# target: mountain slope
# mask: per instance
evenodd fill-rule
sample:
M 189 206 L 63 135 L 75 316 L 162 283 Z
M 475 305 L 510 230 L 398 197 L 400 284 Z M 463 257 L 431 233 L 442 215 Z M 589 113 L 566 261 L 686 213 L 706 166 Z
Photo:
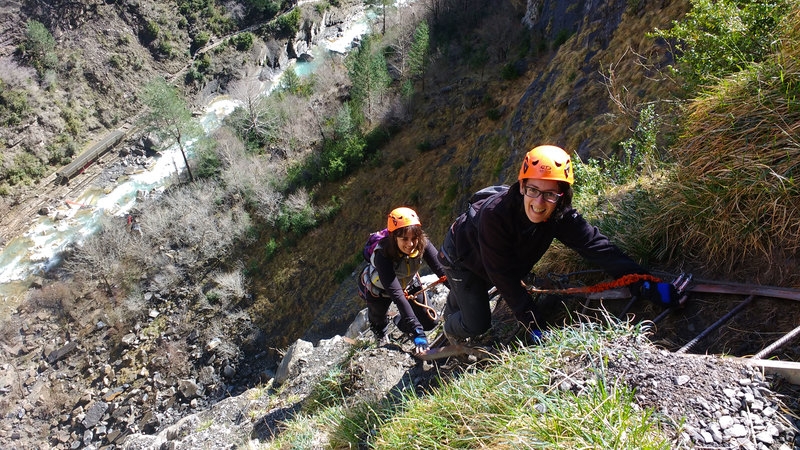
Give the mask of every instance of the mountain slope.
M 555 143 L 586 156 L 607 155 L 617 151 L 617 142 L 627 136 L 638 118 L 635 106 L 669 96 L 670 85 L 654 79 L 644 63 L 661 64 L 669 61 L 664 49 L 643 35 L 657 26 L 664 27 L 683 13 L 687 3 L 680 1 L 643 5 L 640 10 L 630 11 L 623 0 L 596 5 L 592 2 L 579 2 L 569 8 L 573 15 L 560 15 L 559 2 L 546 3 L 536 29 L 527 34 L 521 21 L 510 23 L 525 35 L 521 44 L 543 48 L 519 60 L 512 56 L 480 70 L 450 63 L 454 56 L 442 53 L 432 65 L 418 106 L 411 121 L 382 149 L 376 159 L 340 185 L 321 186 L 315 197 L 321 205 L 334 196 L 343 204 L 337 217 L 299 240 L 292 250 L 278 256 L 265 267 L 265 283 L 256 280 L 256 293 L 270 299 L 286 299 L 291 314 L 282 322 L 290 331 L 287 336 L 297 336 L 311 326 L 310 336 L 327 336 L 329 326 L 342 329 L 362 306 L 355 294 L 352 275 L 340 286 L 339 277 L 354 270 L 365 235 L 382 226 L 386 212 L 401 204 L 416 208 L 431 239 L 438 245 L 451 221 L 460 213 L 470 193 L 487 185 L 514 181 L 519 157 L 532 146 L 544 142 Z M 478 46 L 481 39 L 499 18 L 488 12 L 462 35 L 446 36 L 467 46 Z M 501 72 L 505 64 L 526 69 L 517 79 L 504 79 Z M 622 86 L 642 86 L 633 95 Z M 559 46 L 560 36 L 572 36 Z M 613 73 L 613 84 L 605 78 Z

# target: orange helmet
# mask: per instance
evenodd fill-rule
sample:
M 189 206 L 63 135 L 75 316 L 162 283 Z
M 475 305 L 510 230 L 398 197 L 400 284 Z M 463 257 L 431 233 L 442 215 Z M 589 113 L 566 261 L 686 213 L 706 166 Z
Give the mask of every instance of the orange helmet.
M 551 145 L 542 145 L 533 148 L 526 154 L 520 169 L 518 180 L 522 180 L 527 178 L 560 181 L 564 181 L 570 184 L 574 183 L 574 175 L 570 157 L 562 148 Z
M 390 212 L 388 216 L 387 227 L 388 231 L 392 232 L 399 228 L 401 228 L 413 225 L 421 225 L 421 223 L 416 212 L 408 207 L 398 207 Z

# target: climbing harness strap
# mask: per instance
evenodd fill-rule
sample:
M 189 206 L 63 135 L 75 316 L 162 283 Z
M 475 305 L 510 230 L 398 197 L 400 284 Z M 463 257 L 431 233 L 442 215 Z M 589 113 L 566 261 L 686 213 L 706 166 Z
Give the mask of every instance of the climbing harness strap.
M 526 287 L 527 291 L 532 294 L 585 294 L 596 293 L 627 286 L 640 281 L 661 282 L 661 279 L 652 275 L 644 274 L 629 274 L 609 282 L 605 282 L 589 286 L 574 287 L 562 289 L 541 289 L 534 286 Z
M 422 288 L 421 291 L 415 294 L 423 293 L 424 304 L 417 301 L 416 295 L 412 295 L 405 291 L 404 292 L 408 300 L 414 304 L 424 309 L 426 313 L 432 321 L 437 321 L 438 314 L 435 309 L 428 305 L 427 291 L 433 287 L 446 281 L 448 277 L 443 276 L 435 281 L 430 283 Z M 418 274 L 417 276 L 418 280 L 419 278 Z

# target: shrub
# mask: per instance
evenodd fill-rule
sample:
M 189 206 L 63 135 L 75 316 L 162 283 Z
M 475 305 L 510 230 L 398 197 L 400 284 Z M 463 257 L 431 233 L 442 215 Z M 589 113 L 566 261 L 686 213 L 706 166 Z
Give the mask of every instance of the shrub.
M 77 136 L 81 132 L 83 120 L 75 110 L 68 107 L 64 107 L 60 113 L 62 118 L 66 124 L 66 130 L 73 136 Z
M 288 38 L 294 36 L 299 31 L 301 15 L 299 8 L 294 8 L 291 12 L 281 15 L 276 21 L 275 28 L 276 26 L 276 31 L 280 37 Z
M 190 84 L 196 81 L 201 83 L 204 78 L 204 74 L 199 71 L 194 67 L 192 67 L 187 71 L 184 79 L 186 84 Z
M 142 40 L 145 45 L 149 45 L 157 39 L 160 33 L 160 28 L 158 24 L 154 21 L 150 20 L 151 21 L 147 21 L 141 34 Z
M 24 90 L 12 89 L 0 79 L 0 125 L 7 126 L 18 125 L 27 114 L 29 110 L 27 95 Z
M 554 48 L 557 48 L 564 44 L 569 38 L 572 34 L 568 31 L 570 30 L 563 29 L 561 30 L 560 30 L 555 38 L 554 43 Z
M 330 4 L 326 1 L 323 1 L 316 4 L 315 7 L 316 12 L 321 15 L 322 14 L 330 8 Z
M 29 20 L 26 24 L 25 40 L 21 46 L 21 52 L 29 58 L 33 66 L 41 76 L 48 70 L 56 69 L 58 61 L 55 51 L 55 39 L 43 24 L 35 20 Z
M 210 40 L 210 34 L 206 32 L 201 31 L 193 36 L 191 45 L 190 50 L 193 54 L 198 50 L 202 48 L 207 45 Z
M 264 257 L 265 261 L 269 261 L 274 255 L 278 249 L 278 245 L 274 238 L 270 238 L 268 242 L 264 245 Z
M 163 39 L 159 42 L 158 47 L 158 51 L 163 55 L 167 57 L 171 57 L 173 52 L 173 48 L 171 42 L 165 39 Z
M 109 59 L 109 64 L 113 67 L 119 70 L 123 69 L 124 65 L 124 61 L 122 57 L 117 54 L 113 54 Z
M 80 147 L 70 135 L 61 135 L 58 139 L 47 146 L 48 156 L 48 164 L 55 166 L 59 166 L 69 163 L 72 157 L 79 151 Z
M 220 173 L 222 169 L 222 162 L 211 140 L 209 139 L 204 139 L 203 142 L 210 142 L 206 145 L 201 145 L 195 149 L 196 155 L 196 170 L 195 172 L 198 178 L 216 178 Z
M 501 77 L 505 80 L 509 80 L 507 81 L 513 80 L 519 78 L 521 74 L 514 63 L 506 63 L 501 69 Z
M 778 25 L 786 14 L 788 9 L 789 1 L 764 2 L 756 0 L 692 0 L 692 9 L 679 21 L 673 21 L 671 30 L 657 30 L 652 34 L 674 43 L 674 53 L 678 62 L 675 69 L 685 80 L 689 89 L 699 85 L 703 85 L 742 69 L 748 64 L 763 61 L 772 51 L 780 31 Z
M 251 49 L 254 41 L 254 37 L 252 33 L 248 32 L 244 32 L 236 35 L 230 40 L 231 44 L 239 51 L 242 52 L 247 51 Z
M 304 233 L 316 225 L 316 221 L 313 208 L 310 202 L 310 198 L 305 190 L 301 189 L 289 195 L 283 205 L 277 222 L 278 228 L 282 231 L 289 231 L 299 235 Z
M 41 160 L 32 154 L 23 152 L 14 157 L 14 164 L 7 171 L 6 177 L 11 185 L 24 184 L 40 179 L 45 173 L 45 167 Z

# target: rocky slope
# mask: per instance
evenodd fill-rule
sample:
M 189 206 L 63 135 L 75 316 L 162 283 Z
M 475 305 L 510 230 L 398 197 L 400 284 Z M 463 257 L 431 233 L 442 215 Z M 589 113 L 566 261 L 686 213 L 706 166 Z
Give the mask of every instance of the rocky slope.
M 638 340 L 609 342 L 602 355 L 577 355 L 563 360 L 563 365 L 551 378 L 551 389 L 568 390 L 580 395 L 581 390 L 600 375 L 608 385 L 624 384 L 636 390 L 635 401 L 640 407 L 653 409 L 672 435 L 674 448 L 727 448 L 787 450 L 800 447 L 799 419 L 787 414 L 786 405 L 797 406 L 793 391 L 781 395 L 771 389 L 774 378 L 768 379 L 757 369 L 738 360 L 692 355 L 678 356 L 668 351 L 657 349 L 644 338 Z M 451 359 L 430 363 L 417 360 L 409 354 L 413 346 L 395 329 L 394 343 L 384 347 L 352 351 L 353 339 L 372 339 L 362 312 L 344 336 L 337 336 L 314 343 L 298 340 L 288 350 L 275 377 L 262 387 L 252 389 L 239 396 L 223 400 L 207 410 L 184 418 L 156 434 L 133 434 L 125 441 L 123 448 L 133 450 L 163 448 L 164 444 L 174 449 L 209 448 L 225 448 L 232 444 L 238 446 L 257 446 L 268 442 L 282 431 L 282 423 L 300 413 L 312 397 L 316 384 L 337 366 L 345 372 L 341 379 L 350 380 L 342 389 L 347 392 L 348 404 L 379 401 L 402 390 L 417 389 L 420 394 L 435 386 L 440 375 L 446 380 L 469 371 L 482 369 Z M 446 288 L 437 288 L 430 300 L 439 309 L 446 298 Z M 328 440 L 325 431 L 319 430 L 311 440 L 316 448 L 324 448 Z M 596 370 L 603 362 L 607 367 L 605 373 Z

